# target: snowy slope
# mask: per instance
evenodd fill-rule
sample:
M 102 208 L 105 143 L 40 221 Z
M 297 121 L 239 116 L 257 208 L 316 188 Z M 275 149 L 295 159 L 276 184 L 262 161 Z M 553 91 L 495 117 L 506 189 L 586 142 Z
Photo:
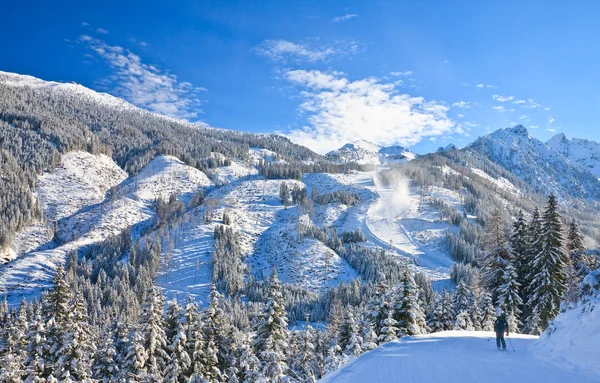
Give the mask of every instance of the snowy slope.
M 396 382 L 427 383 L 433 382 L 456 383 L 508 383 L 527 383 L 534 382 L 557 383 L 591 383 L 600 381 L 600 376 L 577 371 L 568 362 L 552 363 L 538 357 L 536 351 L 529 348 L 538 337 L 512 334 L 509 338 L 517 352 L 497 352 L 493 340 L 485 341 L 494 334 L 487 332 L 471 332 L 451 331 L 420 336 L 404 337 L 400 340 L 386 344 L 361 356 L 340 369 L 323 378 L 320 383 L 392 383 Z
M 327 154 L 325 157 L 334 162 L 341 163 L 351 163 L 353 162 L 364 165 L 378 165 L 387 162 L 402 162 L 416 158 L 415 154 L 400 146 L 381 147 L 373 143 L 363 140 L 357 140 Z
M 94 155 L 80 151 L 76 151 L 62 155 L 62 164 L 51 172 L 43 174 L 39 179 L 36 194 L 42 205 L 45 219 L 34 223 L 17 234 L 12 246 L 13 256 L 5 260 L 10 260 L 17 256 L 31 251 L 37 248 L 47 246 L 47 242 L 52 241 L 53 231 L 53 222 L 69 216 L 80 210 L 99 203 L 103 201 L 107 191 L 127 178 L 127 174 L 110 158 L 104 155 Z
M 184 203 L 194 191 L 213 184 L 204 173 L 188 166 L 172 156 L 158 156 L 143 169 L 140 174 L 130 179 L 122 180 L 127 175 L 106 156 L 93 156 L 87 153 L 77 152 L 64 155 L 63 166 L 42 177 L 38 191 L 46 214 L 57 219 L 55 238 L 60 241 L 56 244 L 51 237 L 41 237 L 35 229 L 26 230 L 17 236 L 21 242 L 28 243 L 28 251 L 18 255 L 14 260 L 0 267 L 0 292 L 7 292 L 10 299 L 20 299 L 20 295 L 35 295 L 48 284 L 57 266 L 61 263 L 74 251 L 102 241 L 131 227 L 142 228 L 151 222 L 155 215 L 152 205 L 158 197 L 167 199 L 174 191 Z M 113 196 L 105 198 L 109 187 L 115 187 Z
M 503 167 L 534 187 L 539 192 L 545 194 L 551 191 L 564 198 L 568 196 L 600 199 L 600 181 L 586 169 L 568 159 L 542 142 L 530 136 L 526 128 L 519 124 L 512 128 L 502 129 L 486 136 L 481 137 L 464 150 L 474 154 L 478 154 Z
M 45 81 L 32 76 L 0 71 L 0 82 L 15 87 L 48 88 L 57 93 L 74 94 L 90 101 L 106 106 L 113 107 L 119 109 L 138 109 L 124 100 L 106 93 L 97 92 L 78 84 L 72 83 L 65 83 L 50 81 Z
M 600 381 L 600 366 L 598 362 L 600 354 L 600 269 L 587 276 L 584 280 L 583 285 L 587 293 L 580 303 L 574 307 L 558 315 L 553 321 L 548 329 L 544 332 L 535 346 L 537 352 L 551 362 L 558 363 L 566 361 L 583 371 L 588 371 Z
M 556 151 L 565 157 L 587 169 L 596 176 L 600 178 L 600 144 L 590 140 L 574 138 L 570 140 L 562 133 L 556 135 L 546 142 L 547 146 Z

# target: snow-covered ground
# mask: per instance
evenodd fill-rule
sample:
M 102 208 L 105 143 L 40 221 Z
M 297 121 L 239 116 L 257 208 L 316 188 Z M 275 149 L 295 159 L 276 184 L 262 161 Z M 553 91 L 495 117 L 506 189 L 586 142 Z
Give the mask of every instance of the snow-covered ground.
M 135 177 L 125 180 L 126 174 L 109 158 L 103 155 L 97 156 L 82 152 L 64 154 L 62 166 L 41 177 L 37 192 L 48 220 L 57 219 L 55 238 L 59 238 L 60 244 L 54 242 L 50 232 L 42 223 L 37 223 L 17 235 L 19 247 L 25 250 L 14 259 L 0 267 L 0 291 L 7 294 L 9 301 L 19 302 L 22 296 L 35 296 L 48 285 L 57 267 L 74 251 L 102 241 L 131 227 L 142 227 L 151 221 L 155 214 L 152 205 L 159 196 L 166 199 L 176 191 L 180 200 L 186 200 L 196 190 L 213 184 L 204 173 L 188 166 L 172 156 L 157 156 Z M 108 199 L 106 193 L 112 187 L 116 187 L 116 193 Z
M 586 371 L 597 378 L 600 383 L 600 268 L 587 276 L 582 284 L 591 292 L 587 295 L 574 307 L 558 315 L 552 322 L 550 326 L 542 335 L 534 347 L 537 352 L 552 363 L 569 363 L 582 371 Z
M 392 383 L 396 382 L 427 383 L 433 382 L 456 383 L 484 382 L 489 383 L 527 383 L 534 382 L 557 383 L 585 383 L 600 382 L 600 376 L 579 371 L 566 361 L 551 363 L 539 357 L 531 347 L 536 341 L 538 337 L 523 335 L 512 335 L 508 338 L 512 344 L 508 343 L 508 352 L 498 352 L 495 347 L 495 339 L 487 340 L 493 334 L 489 332 L 450 331 L 411 337 L 404 337 L 400 340 L 388 343 L 360 357 L 322 379 L 321 383 Z M 512 352 L 512 345 L 516 351 Z

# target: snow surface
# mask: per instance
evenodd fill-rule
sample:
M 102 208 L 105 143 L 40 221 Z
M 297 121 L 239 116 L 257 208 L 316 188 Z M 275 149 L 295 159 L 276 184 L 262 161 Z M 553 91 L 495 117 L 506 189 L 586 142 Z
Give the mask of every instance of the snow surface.
M 495 347 L 495 338 L 485 341 L 494 335 L 490 332 L 449 331 L 419 336 L 405 337 L 397 341 L 391 342 L 363 355 L 319 381 L 323 383 L 391 383 L 395 382 L 428 383 L 433 382 L 456 383 L 478 382 L 493 383 L 527 383 L 534 382 L 557 383 L 583 383 L 600 382 L 600 375 L 590 374 L 576 370 L 566 361 L 552 363 L 539 357 L 531 345 L 536 342 L 537 337 L 517 334 L 507 338 L 508 353 L 498 352 Z M 516 352 L 511 351 L 511 345 L 508 341 L 512 342 Z
M 600 383 L 600 336 L 600 269 L 586 276 L 584 283 L 595 292 L 586 297 L 574 307 L 560 314 L 554 319 L 549 327 L 542 335 L 534 347 L 537 352 L 552 363 L 567 363 L 574 366 L 577 371 L 588 372 L 591 376 L 595 376 Z

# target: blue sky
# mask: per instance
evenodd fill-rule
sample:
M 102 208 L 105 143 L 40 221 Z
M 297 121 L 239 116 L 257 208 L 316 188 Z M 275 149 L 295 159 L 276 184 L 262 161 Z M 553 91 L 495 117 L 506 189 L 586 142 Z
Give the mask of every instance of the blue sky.
M 251 1 L 99 2 L 6 1 L 2 5 L 4 17 L 0 27 L 0 70 L 28 74 L 48 80 L 72 81 L 126 98 L 140 107 L 217 127 L 258 132 L 279 132 L 322 153 L 353 139 L 366 139 L 381 144 L 399 143 L 424 153 L 452 142 L 461 147 L 491 131 L 522 122 L 534 136 L 546 140 L 556 133 L 600 141 L 596 113 L 599 103 L 600 26 L 597 20 L 600 3 L 592 1 L 349 1 Z

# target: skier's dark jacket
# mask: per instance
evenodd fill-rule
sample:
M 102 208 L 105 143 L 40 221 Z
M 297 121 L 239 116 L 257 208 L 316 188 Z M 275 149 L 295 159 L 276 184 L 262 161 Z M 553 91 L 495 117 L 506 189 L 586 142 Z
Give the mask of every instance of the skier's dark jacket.
M 501 317 L 496 320 L 494 327 L 496 334 L 502 334 L 507 330 L 508 326 L 508 324 L 506 320 L 502 317 Z

